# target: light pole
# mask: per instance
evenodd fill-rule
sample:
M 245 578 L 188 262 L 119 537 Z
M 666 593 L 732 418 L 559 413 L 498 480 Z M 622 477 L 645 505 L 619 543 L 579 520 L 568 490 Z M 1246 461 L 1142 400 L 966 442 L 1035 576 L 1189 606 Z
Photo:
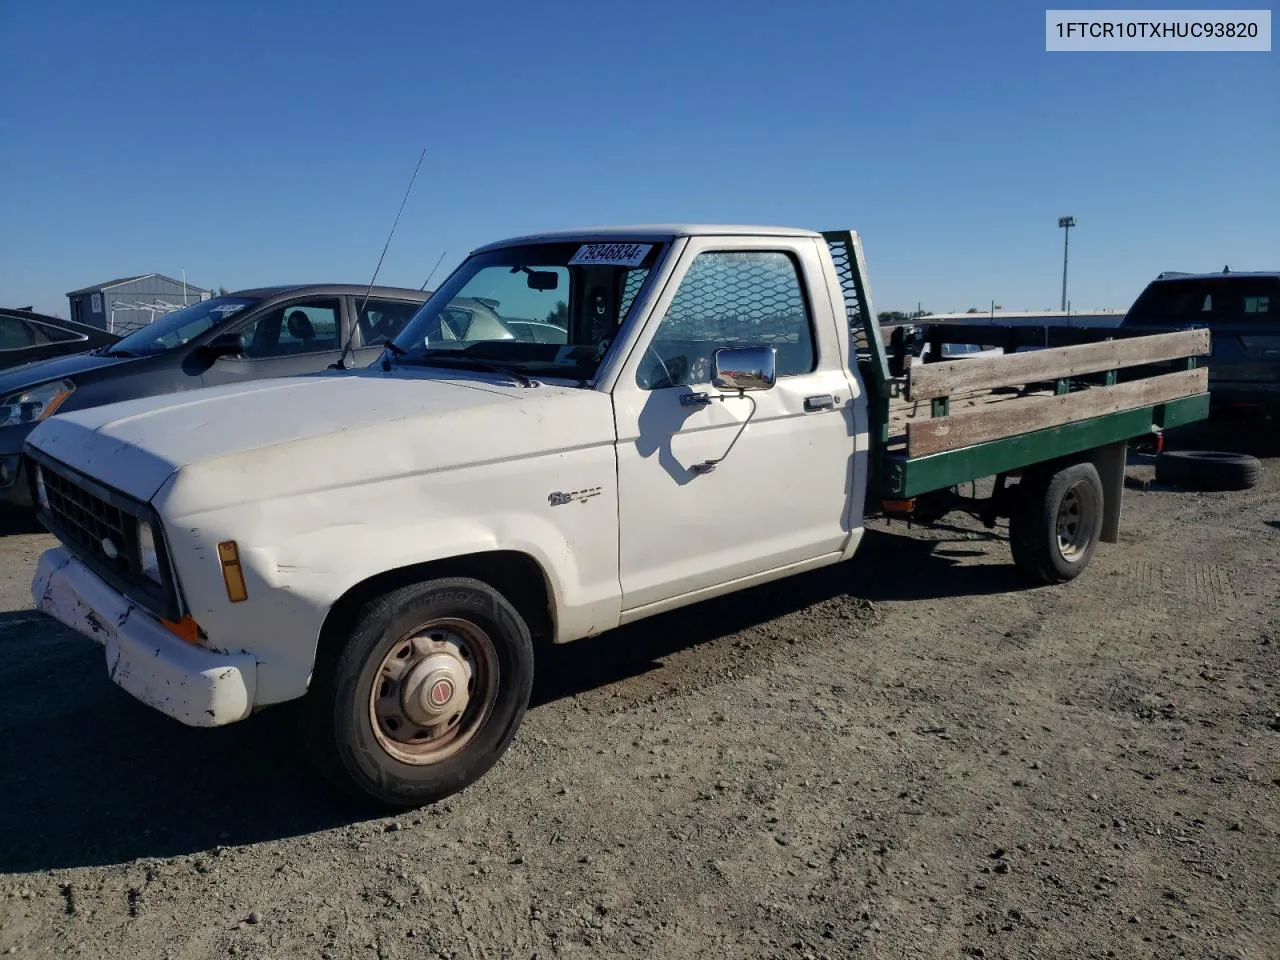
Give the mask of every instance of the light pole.
M 1066 292 L 1067 290 L 1067 265 L 1068 255 L 1069 233 L 1070 228 L 1076 226 L 1076 219 L 1072 216 L 1058 217 L 1058 226 L 1064 229 L 1064 259 L 1061 310 L 1065 313 L 1067 306 Z

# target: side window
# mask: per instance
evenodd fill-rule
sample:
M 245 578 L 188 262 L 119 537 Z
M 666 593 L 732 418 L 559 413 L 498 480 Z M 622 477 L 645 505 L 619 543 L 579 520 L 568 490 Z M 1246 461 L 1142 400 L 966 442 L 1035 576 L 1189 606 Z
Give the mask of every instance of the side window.
M 370 299 L 359 313 L 358 322 L 362 342 L 365 346 L 384 344 L 392 340 L 421 307 L 421 303 L 410 301 L 403 301 Z M 358 307 L 362 298 L 358 297 L 355 302 Z
M 88 340 L 87 335 L 63 328 L 40 323 L 33 324 L 39 334 L 41 334 L 51 342 L 61 342 L 77 340 Z
M 246 340 L 245 356 L 254 359 L 292 356 L 340 349 L 339 323 L 340 309 L 338 299 L 319 299 L 295 302 L 269 311 L 238 330 Z
M 645 389 L 709 383 L 712 352 L 721 347 L 771 345 L 776 348 L 778 377 L 810 373 L 817 365 L 811 323 L 795 261 L 785 252 L 734 251 L 700 253 L 691 264 L 655 334 L 638 371 L 638 384 Z
M 0 320 L 0 350 L 9 350 L 25 348 L 34 344 L 35 338 L 32 330 L 25 322 L 14 317 L 2 316 Z

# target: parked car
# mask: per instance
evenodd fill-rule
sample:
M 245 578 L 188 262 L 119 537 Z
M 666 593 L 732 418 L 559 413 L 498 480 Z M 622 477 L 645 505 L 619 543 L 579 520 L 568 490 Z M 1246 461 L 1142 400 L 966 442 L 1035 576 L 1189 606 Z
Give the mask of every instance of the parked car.
M 1212 353 L 1207 361 L 1212 406 L 1216 407 L 1245 406 L 1263 409 L 1273 416 L 1280 416 L 1280 271 L 1234 273 L 1225 270 L 1221 273 L 1163 273 L 1147 286 L 1125 315 L 1120 327 L 1152 332 L 1207 326 L 1210 332 Z
M 23 480 L 20 455 L 26 437 L 37 424 L 57 411 L 69 411 L 117 401 L 211 386 L 323 370 L 337 360 L 354 326 L 357 334 L 346 365 L 368 365 L 417 311 L 430 292 L 394 287 L 373 287 L 357 321 L 356 314 L 368 289 L 366 285 L 324 284 L 249 289 L 201 301 L 171 313 L 107 345 L 88 352 L 40 361 L 0 373 L 0 505 L 31 508 L 29 485 Z
M 116 342 L 119 337 L 102 329 L 21 308 L 0 308 L 0 368 L 7 368 L 49 358 L 84 352 Z
M 568 344 L 568 327 L 545 321 L 538 321 L 525 318 L 504 316 L 499 312 L 500 302 L 492 298 L 459 297 L 436 316 L 424 335 L 428 340 L 518 340 L 528 342 Z

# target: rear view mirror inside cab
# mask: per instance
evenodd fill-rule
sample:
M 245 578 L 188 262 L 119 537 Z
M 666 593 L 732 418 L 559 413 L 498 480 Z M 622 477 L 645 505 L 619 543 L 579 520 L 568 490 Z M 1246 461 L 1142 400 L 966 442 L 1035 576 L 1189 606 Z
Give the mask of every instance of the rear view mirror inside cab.
M 527 285 L 530 289 L 543 292 L 557 289 L 559 284 L 559 275 L 554 271 L 541 271 L 522 266 L 516 266 L 511 269 L 512 273 L 524 271 L 527 275 Z

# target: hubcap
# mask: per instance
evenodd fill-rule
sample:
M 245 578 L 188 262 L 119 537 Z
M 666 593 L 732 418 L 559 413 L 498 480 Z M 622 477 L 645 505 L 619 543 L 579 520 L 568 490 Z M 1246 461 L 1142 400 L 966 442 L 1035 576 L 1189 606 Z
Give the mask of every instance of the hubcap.
M 1070 563 L 1080 559 L 1091 543 L 1095 524 L 1096 501 L 1085 481 L 1078 481 L 1065 494 L 1060 504 L 1056 522 L 1058 548 L 1062 557 Z
M 496 700 L 498 681 L 496 649 L 485 631 L 467 620 L 441 619 L 422 625 L 392 645 L 377 668 L 370 693 L 370 718 L 377 741 L 388 754 L 403 762 L 418 765 L 440 762 L 463 748 L 487 720 Z

